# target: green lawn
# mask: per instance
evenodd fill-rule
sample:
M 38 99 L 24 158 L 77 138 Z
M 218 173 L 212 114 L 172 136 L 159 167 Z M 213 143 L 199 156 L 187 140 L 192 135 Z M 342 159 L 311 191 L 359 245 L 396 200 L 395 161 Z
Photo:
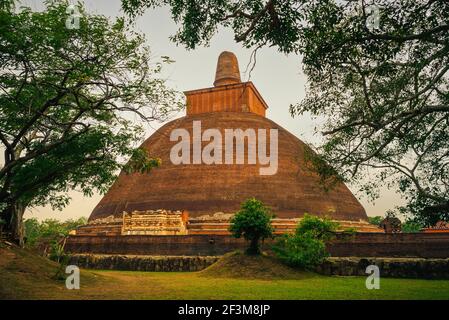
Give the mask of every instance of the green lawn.
M 203 277 L 197 273 L 151 273 L 107 271 L 92 271 L 106 280 L 110 278 L 111 286 L 115 286 L 122 281 L 122 284 L 113 295 L 116 298 L 151 299 L 449 299 L 449 281 L 394 279 L 382 279 L 380 290 L 366 290 L 364 277 L 328 277 L 312 274 L 300 280 L 263 280 L 253 279 L 249 280 L 222 278 L 216 279 Z M 84 297 L 92 294 L 89 289 L 85 294 L 81 288 L 79 295 Z M 98 293 L 95 297 L 104 298 L 106 293 Z M 104 286 L 109 287 L 105 281 Z
M 5 299 L 17 298 L 40 299 L 449 299 L 449 281 L 437 280 L 381 279 L 380 290 L 366 290 L 364 277 L 328 277 L 309 273 L 299 272 L 291 279 L 279 278 L 275 280 L 259 279 L 240 279 L 232 275 L 226 278 L 222 275 L 218 278 L 204 272 L 185 273 L 104 271 L 92 270 L 81 270 L 81 290 L 66 290 L 64 281 L 52 279 L 57 265 L 48 260 L 23 250 L 0 248 L 0 298 Z

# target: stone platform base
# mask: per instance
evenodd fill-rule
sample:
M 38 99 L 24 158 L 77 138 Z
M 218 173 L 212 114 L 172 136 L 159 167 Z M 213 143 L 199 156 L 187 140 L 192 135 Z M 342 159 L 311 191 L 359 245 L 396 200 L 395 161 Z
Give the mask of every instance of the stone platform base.
M 188 218 L 187 213 L 178 211 L 174 212 L 163 210 L 155 211 L 136 211 L 129 214 L 125 212 L 122 219 L 111 216 L 103 219 L 99 219 L 89 222 L 89 224 L 79 227 L 71 233 L 72 235 L 85 236 L 103 236 L 136 235 L 208 235 L 210 236 L 219 235 L 231 236 L 230 227 L 230 218 L 234 215 L 217 213 L 211 216 L 205 216 L 193 218 Z M 338 220 L 340 232 L 349 229 L 363 233 L 384 233 L 383 230 L 363 220 L 355 221 L 348 221 Z M 294 233 L 301 218 L 283 219 L 275 218 L 271 220 L 274 235 L 279 235 L 287 233 Z
M 365 269 L 369 265 L 375 265 L 379 267 L 380 273 L 380 280 L 382 277 L 403 278 L 436 279 L 449 279 L 449 259 L 434 259 L 412 258 L 369 258 L 349 257 L 345 258 L 337 257 L 332 257 L 327 259 L 324 263 L 316 268 L 316 272 L 326 275 L 351 276 L 368 276 Z
M 219 256 L 157 256 L 135 255 L 112 255 L 90 254 L 75 254 L 70 257 L 69 264 L 76 265 L 81 268 L 91 269 L 114 270 L 146 271 L 167 272 L 199 271 L 207 267 L 215 262 L 219 259 Z

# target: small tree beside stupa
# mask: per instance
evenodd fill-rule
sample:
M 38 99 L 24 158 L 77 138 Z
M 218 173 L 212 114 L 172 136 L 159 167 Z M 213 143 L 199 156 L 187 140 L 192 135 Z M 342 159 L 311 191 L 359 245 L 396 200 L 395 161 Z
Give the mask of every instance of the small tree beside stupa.
M 246 251 L 247 254 L 255 255 L 260 254 L 260 241 L 273 236 L 273 228 L 271 224 L 271 220 L 273 216 L 270 209 L 265 206 L 262 202 L 254 198 L 251 198 L 242 203 L 241 208 L 231 220 L 230 231 L 235 238 L 240 238 L 242 237 L 249 242 L 249 246 Z

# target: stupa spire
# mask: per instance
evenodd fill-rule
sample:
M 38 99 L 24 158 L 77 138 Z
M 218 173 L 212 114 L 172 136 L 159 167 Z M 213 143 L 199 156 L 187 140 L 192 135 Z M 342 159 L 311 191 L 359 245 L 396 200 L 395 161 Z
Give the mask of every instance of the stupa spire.
M 187 116 L 195 114 L 215 112 L 249 112 L 264 116 L 268 107 L 260 94 L 252 82 L 241 82 L 240 73 L 237 58 L 234 53 L 227 51 L 223 51 L 218 58 L 215 78 L 214 87 L 185 91 L 187 108 Z
M 223 51 L 218 58 L 215 79 L 214 83 L 213 83 L 215 87 L 223 85 L 239 83 L 241 82 L 240 72 L 237 58 L 234 53 L 227 51 Z

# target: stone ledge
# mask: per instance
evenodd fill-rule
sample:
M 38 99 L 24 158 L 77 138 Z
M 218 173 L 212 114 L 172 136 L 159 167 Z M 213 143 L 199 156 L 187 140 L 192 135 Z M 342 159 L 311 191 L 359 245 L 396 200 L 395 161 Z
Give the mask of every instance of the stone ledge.
M 199 271 L 209 266 L 218 260 L 221 256 L 160 256 L 138 255 L 115 255 L 93 254 L 74 254 L 70 256 L 69 264 L 76 265 L 81 268 L 92 269 L 115 270 L 145 271 L 168 272 Z
M 380 277 L 409 278 L 432 279 L 449 279 L 449 259 L 436 259 L 414 258 L 391 258 L 369 257 L 365 258 L 355 257 L 332 257 L 327 259 L 324 263 L 316 268 L 315 271 L 321 274 L 328 275 L 351 276 L 368 276 L 365 272 L 368 265 L 375 265 L 379 267 L 380 271 Z

